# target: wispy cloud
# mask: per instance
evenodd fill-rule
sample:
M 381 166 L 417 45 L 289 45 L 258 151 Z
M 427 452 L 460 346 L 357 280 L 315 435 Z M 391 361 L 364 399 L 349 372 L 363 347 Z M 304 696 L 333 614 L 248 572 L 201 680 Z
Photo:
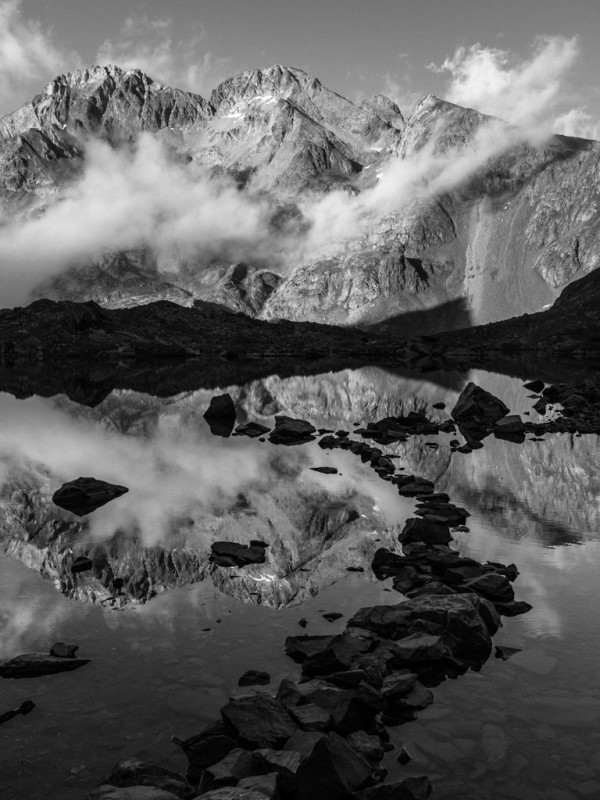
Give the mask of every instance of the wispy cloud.
M 485 47 L 480 44 L 459 48 L 439 65 L 431 64 L 429 68 L 436 72 L 449 74 L 449 83 L 444 97 L 450 101 L 501 118 L 528 131 L 544 135 L 554 131 L 583 135 L 593 127 L 591 117 L 584 108 L 572 105 L 576 95 L 570 85 L 570 72 L 581 53 L 577 37 L 546 36 L 537 38 L 528 57 L 519 59 L 509 50 Z
M 22 12 L 21 0 L 1 0 L 0 5 L 0 113 L 5 113 L 24 100 L 26 90 L 34 91 L 39 89 L 38 83 L 47 80 L 64 69 L 65 62 L 79 61 L 76 54 L 67 54 L 56 41 L 52 31 L 43 27 L 39 21 L 25 18 Z
M 115 64 L 125 68 L 138 68 L 146 72 L 152 77 L 165 83 L 200 94 L 206 94 L 227 76 L 231 59 L 217 56 L 206 48 L 206 32 L 200 26 L 184 40 L 174 40 L 172 19 L 142 17 L 126 19 L 117 37 L 106 41 L 100 46 L 97 57 L 98 64 Z

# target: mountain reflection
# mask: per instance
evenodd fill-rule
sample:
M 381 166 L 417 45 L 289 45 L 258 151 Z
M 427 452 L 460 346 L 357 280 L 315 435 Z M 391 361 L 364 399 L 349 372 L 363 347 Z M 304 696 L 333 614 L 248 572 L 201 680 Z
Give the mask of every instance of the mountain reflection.
M 315 444 L 284 448 L 241 437 L 213 438 L 203 416 L 213 392 L 200 390 L 165 399 L 123 390 L 113 392 L 94 408 L 78 405 L 65 397 L 17 399 L 0 394 L 3 425 L 0 434 L 0 550 L 37 570 L 69 597 L 119 607 L 132 602 L 143 603 L 165 589 L 208 580 L 222 591 L 243 602 L 281 606 L 299 603 L 347 575 L 347 567 L 362 567 L 368 576 L 372 555 L 379 545 L 395 548 L 397 529 L 411 513 L 413 504 L 347 451 L 323 451 Z M 599 485 L 595 437 L 553 436 L 545 442 L 527 442 L 522 446 L 488 437 L 483 448 L 468 455 L 451 454 L 447 437 L 413 437 L 385 448 L 406 471 L 425 476 L 472 512 L 473 537 L 479 524 L 488 525 L 503 539 L 555 546 L 593 539 L 600 523 Z M 437 421 L 446 417 L 461 387 L 442 389 L 439 382 L 401 377 L 375 367 L 316 376 L 272 377 L 220 390 L 232 393 L 240 421 L 254 420 L 270 426 L 278 413 L 308 420 L 318 427 L 353 429 L 353 425 L 418 411 Z M 81 520 L 53 505 L 50 498 L 59 485 L 80 475 L 89 475 L 130 488 L 128 493 Z M 245 543 L 256 538 L 270 543 L 265 564 L 238 569 L 215 568 L 208 563 L 211 542 L 224 539 Z M 479 372 L 470 378 L 504 399 L 514 411 L 525 412 L 532 404 L 519 381 Z M 84 554 L 93 560 L 93 570 L 73 576 L 70 567 L 74 557 Z M 335 466 L 340 474 L 324 475 L 310 471 L 310 466 Z M 440 401 L 446 402 L 446 410 L 432 409 Z M 427 446 L 435 438 L 439 448 Z

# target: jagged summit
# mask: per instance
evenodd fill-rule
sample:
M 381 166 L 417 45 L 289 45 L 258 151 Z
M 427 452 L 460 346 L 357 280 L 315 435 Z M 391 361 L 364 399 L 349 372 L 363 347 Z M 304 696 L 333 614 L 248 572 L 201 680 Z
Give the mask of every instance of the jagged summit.
M 21 134 L 32 128 L 44 130 L 56 128 L 76 134 L 86 131 L 101 134 L 110 139 L 128 138 L 144 130 L 154 131 L 171 126 L 189 126 L 211 115 L 208 103 L 199 95 L 163 86 L 138 69 L 125 70 L 115 65 L 103 66 L 93 65 L 57 77 L 30 101 L 14 112 L 0 119 L 0 136 L 7 137 Z

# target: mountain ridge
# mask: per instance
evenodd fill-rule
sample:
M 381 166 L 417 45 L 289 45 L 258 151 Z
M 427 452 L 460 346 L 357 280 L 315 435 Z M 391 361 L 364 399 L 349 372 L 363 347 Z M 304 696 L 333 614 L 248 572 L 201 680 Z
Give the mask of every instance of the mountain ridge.
M 126 264 L 130 256 L 107 252 L 99 258 L 91 254 L 90 262 L 67 265 L 61 277 L 37 287 L 36 295 L 58 299 L 95 300 L 108 305 L 144 302 L 165 297 L 190 305 L 195 299 L 216 301 L 253 316 L 357 325 L 384 322 L 416 310 L 425 310 L 464 299 L 473 322 L 486 323 L 551 304 L 566 284 L 600 265 L 600 225 L 595 188 L 600 177 L 600 144 L 589 140 L 555 136 L 537 147 L 517 139 L 474 166 L 467 165 L 464 179 L 430 196 L 413 197 L 401 207 L 378 207 L 364 223 L 364 231 L 328 241 L 321 254 L 278 265 L 246 259 L 250 274 L 273 273 L 268 290 L 255 290 L 252 301 L 245 302 L 245 289 L 221 277 L 236 268 L 231 262 L 200 259 L 175 264 L 179 272 L 162 273 L 154 260 L 133 255 L 137 277 L 126 282 L 114 265 L 108 285 L 104 262 Z M 138 70 L 93 66 L 57 77 L 28 103 L 0 120 L 0 198 L 5 214 L 30 208 L 40 213 L 86 168 L 85 146 L 90 136 L 105 139 L 115 147 L 150 132 L 181 158 L 202 166 L 211 175 L 231 175 L 241 190 L 269 198 L 274 218 L 298 231 L 310 225 L 303 219 L 302 204 L 324 196 L 370 197 L 390 170 L 434 158 L 434 168 L 466 153 L 492 118 L 428 94 L 406 120 L 394 102 L 381 94 L 357 104 L 332 91 L 302 69 L 277 65 L 231 76 L 214 89 L 209 98 L 162 85 Z

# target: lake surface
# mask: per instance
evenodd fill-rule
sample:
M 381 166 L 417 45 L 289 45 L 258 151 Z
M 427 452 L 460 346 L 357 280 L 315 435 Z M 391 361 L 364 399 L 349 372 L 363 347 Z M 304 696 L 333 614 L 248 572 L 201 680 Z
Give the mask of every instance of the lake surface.
M 0 726 L 0 782 L 3 800 L 82 799 L 120 758 L 133 756 L 185 772 L 186 759 L 170 738 L 191 736 L 216 717 L 248 668 L 269 671 L 273 690 L 283 677 L 299 677 L 299 669 L 284 653 L 284 638 L 301 633 L 300 619 L 307 619 L 306 633 L 337 633 L 360 606 L 397 602 L 402 598 L 370 573 L 370 562 L 378 546 L 399 550 L 397 535 L 415 505 L 349 452 L 321 450 L 316 442 L 287 448 L 243 437 L 215 437 L 202 417 L 214 392 L 199 391 L 165 399 L 119 390 L 91 409 L 62 397 L 19 399 L 0 393 L 0 659 L 49 648 L 58 639 L 79 644 L 79 656 L 93 660 L 79 671 L 34 679 L 0 682 L 0 714 L 30 698 L 37 705 L 33 712 Z M 467 800 L 505 798 L 565 800 L 600 797 L 600 580 L 600 452 L 597 437 L 559 434 L 519 445 L 489 437 L 480 451 L 451 454 L 448 435 L 417 437 L 384 448 L 406 472 L 425 476 L 471 514 L 468 532 L 454 534 L 458 550 L 477 559 L 516 563 L 521 573 L 515 584 L 517 597 L 534 605 L 529 614 L 506 620 L 493 643 L 521 649 L 507 661 L 492 657 L 482 669 L 434 688 L 435 702 L 414 721 L 391 730 L 392 741 L 413 757 L 405 767 L 395 761 L 398 749 L 385 757 L 390 778 L 429 774 L 437 797 Z M 501 397 L 513 411 L 538 419 L 521 381 L 484 372 L 404 377 L 371 368 L 310 377 L 270 378 L 242 386 L 221 387 L 235 399 L 239 422 L 253 420 L 272 426 L 274 414 L 286 414 L 335 431 L 415 410 L 441 421 L 449 412 L 431 407 L 442 400 L 450 409 L 468 379 Z M 129 492 L 81 520 L 51 504 L 51 495 L 62 483 L 86 474 L 129 487 Z M 212 569 L 207 561 L 212 541 L 269 541 L 267 563 L 248 569 Z M 88 575 L 74 586 L 64 562 L 70 552 L 101 554 L 107 563 L 104 583 Z M 309 468 L 334 465 L 340 474 L 327 476 Z M 321 614 L 334 611 L 345 616 L 331 624 Z

